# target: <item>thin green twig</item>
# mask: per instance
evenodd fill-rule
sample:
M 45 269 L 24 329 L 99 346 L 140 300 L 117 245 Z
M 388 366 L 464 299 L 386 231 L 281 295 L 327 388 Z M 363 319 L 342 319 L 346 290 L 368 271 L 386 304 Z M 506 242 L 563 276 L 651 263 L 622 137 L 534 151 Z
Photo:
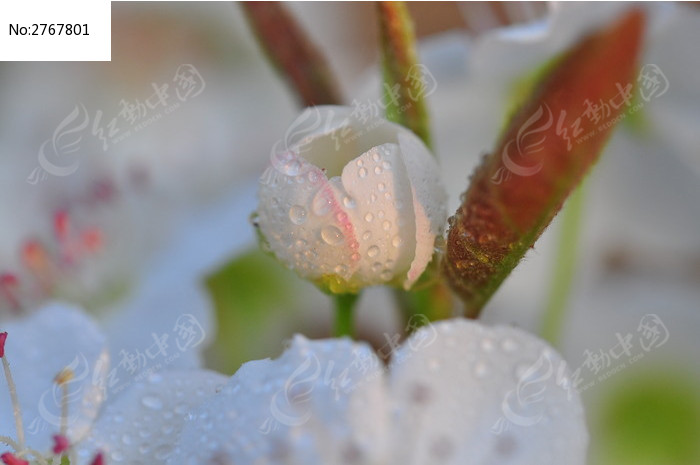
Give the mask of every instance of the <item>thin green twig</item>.
M 562 328 L 570 298 L 576 272 L 579 239 L 585 202 L 585 184 L 581 184 L 572 194 L 561 215 L 561 222 L 556 256 L 553 269 L 553 275 L 547 303 L 543 317 L 541 332 L 542 337 L 555 346 L 560 342 Z

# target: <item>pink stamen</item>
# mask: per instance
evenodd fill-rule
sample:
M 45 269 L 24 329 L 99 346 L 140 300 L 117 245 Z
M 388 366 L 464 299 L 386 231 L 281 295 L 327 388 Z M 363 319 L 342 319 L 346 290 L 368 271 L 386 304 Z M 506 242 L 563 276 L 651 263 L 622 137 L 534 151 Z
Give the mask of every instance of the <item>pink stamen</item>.
M 94 458 L 92 462 L 91 461 L 91 465 L 104 465 L 104 460 L 102 452 L 99 452 Z
M 54 214 L 54 230 L 59 243 L 62 243 L 68 240 L 69 235 L 70 231 L 70 219 L 67 210 L 60 210 Z
M 17 311 L 21 310 L 21 306 L 18 298 L 16 294 L 16 291 L 19 284 L 19 280 L 16 275 L 9 273 L 2 273 L 0 276 L 0 292 L 10 304 L 10 306 L 13 310 Z
M 5 355 L 5 345 L 8 334 L 7 332 L 4 332 L 0 333 L 0 358 L 3 358 Z
M 70 443 L 68 439 L 62 435 L 54 435 L 53 438 L 54 442 L 54 446 L 52 450 L 54 454 L 59 455 L 66 451 L 70 448 Z
M 97 228 L 91 228 L 84 231 L 81 236 L 81 242 L 85 250 L 91 253 L 95 253 L 102 247 L 103 243 L 103 238 L 102 231 Z
M 21 459 L 17 457 L 13 454 L 9 452 L 7 452 L 0 455 L 0 459 L 7 465 L 29 465 L 29 462 L 25 460 Z
M 30 239 L 23 245 L 21 254 L 23 263 L 29 271 L 30 270 L 37 279 L 44 293 L 50 294 L 52 288 L 51 265 L 50 255 L 45 247 L 37 239 Z

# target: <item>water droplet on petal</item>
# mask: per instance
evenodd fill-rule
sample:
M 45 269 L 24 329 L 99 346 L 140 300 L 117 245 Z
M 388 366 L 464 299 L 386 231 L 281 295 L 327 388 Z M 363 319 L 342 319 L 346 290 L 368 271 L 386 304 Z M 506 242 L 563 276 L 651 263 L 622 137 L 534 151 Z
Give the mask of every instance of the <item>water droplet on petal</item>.
M 374 218 L 374 215 L 371 213 L 367 213 L 364 218 L 366 222 L 372 222 Z
M 327 244 L 332 245 L 337 245 L 342 242 L 344 237 L 342 232 L 336 227 L 331 225 L 327 225 L 322 228 L 321 233 L 321 237 Z
M 330 211 L 331 207 L 331 199 L 327 196 L 325 192 L 319 191 L 312 201 L 312 212 L 318 216 L 324 216 Z
M 371 231 L 368 230 L 364 232 L 362 236 L 362 239 L 366 241 L 370 239 L 371 239 L 372 234 Z
M 384 192 L 382 191 L 386 190 L 386 185 L 383 183 L 378 183 L 377 187 L 379 191 L 380 192 Z
M 142 405 L 150 409 L 155 410 L 160 410 L 163 406 L 163 402 L 158 396 L 154 395 L 148 395 L 143 397 L 141 401 Z
M 293 205 L 289 211 L 289 217 L 292 223 L 297 224 L 295 225 L 300 225 L 306 222 L 307 216 L 307 210 L 303 207 L 299 205 Z
M 366 169 L 364 168 L 360 168 L 358 171 L 358 176 L 361 178 L 365 178 L 367 175 L 368 174 Z
M 402 244 L 403 242 L 401 237 L 397 235 L 392 240 L 392 245 L 397 248 L 399 248 Z
M 334 270 L 336 274 L 341 275 L 345 275 L 348 271 L 348 270 L 347 266 L 343 265 L 337 265 Z
M 343 198 L 343 203 L 346 208 L 353 208 L 357 205 L 356 204 L 355 200 L 350 197 L 347 196 Z
M 483 362 L 480 361 L 475 364 L 474 369 L 474 375 L 478 378 L 483 378 L 487 375 L 489 370 L 487 364 Z
M 387 220 L 385 220 L 382 224 L 382 228 L 386 231 L 388 231 L 391 227 L 391 222 Z
M 380 252 L 379 247 L 375 246 L 371 246 L 367 251 L 367 253 L 368 257 L 372 258 L 377 256 L 379 253 Z

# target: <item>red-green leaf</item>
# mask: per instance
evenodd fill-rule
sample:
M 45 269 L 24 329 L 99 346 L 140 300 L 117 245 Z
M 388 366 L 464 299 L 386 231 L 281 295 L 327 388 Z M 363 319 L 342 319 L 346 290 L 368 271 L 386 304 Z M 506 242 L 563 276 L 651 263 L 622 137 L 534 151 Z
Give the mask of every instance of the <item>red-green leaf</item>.
M 415 37 L 412 20 L 404 2 L 378 2 L 384 84 L 383 90 L 387 118 L 410 129 L 418 135 L 429 148 L 431 144 L 427 112 L 424 98 L 429 89 L 425 80 L 427 70 L 418 62 L 417 54 L 415 48 Z
M 289 83 L 304 106 L 328 104 L 338 104 L 342 101 L 335 81 L 330 70 L 323 57 L 283 5 L 278 2 L 242 2 L 240 3 L 257 38 L 270 60 Z
M 642 12 L 634 10 L 607 28 L 585 38 L 565 55 L 539 85 L 533 95 L 514 117 L 492 153 L 486 156 L 473 175 L 462 204 L 450 222 L 444 270 L 452 286 L 464 301 L 468 317 L 476 317 L 492 295 L 552 220 L 573 188 L 577 186 L 599 156 L 616 123 L 631 101 L 645 20 Z

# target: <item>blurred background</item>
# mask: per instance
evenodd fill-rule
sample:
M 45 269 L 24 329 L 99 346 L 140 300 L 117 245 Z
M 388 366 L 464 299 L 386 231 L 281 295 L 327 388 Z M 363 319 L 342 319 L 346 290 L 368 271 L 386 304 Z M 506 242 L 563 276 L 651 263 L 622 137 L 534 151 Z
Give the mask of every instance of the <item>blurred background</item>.
M 196 280 L 207 291 L 216 326 L 205 364 L 226 373 L 233 373 L 243 361 L 279 355 L 285 340 L 298 331 L 312 337 L 329 336 L 332 317 L 330 299 L 259 251 L 248 218 L 256 207 L 255 188 L 273 146 L 301 108 L 293 93 L 266 60 L 238 5 L 229 3 L 114 3 L 112 7 L 112 61 L 108 63 L 0 63 L 0 148 L 0 308 L 5 319 L 26 313 L 48 299 L 59 298 L 82 304 L 100 318 L 109 318 L 155 270 L 171 277 Z M 642 63 L 655 65 L 662 85 L 637 115 L 622 122 L 585 185 L 584 213 L 576 257 L 576 272 L 559 349 L 579 375 L 592 438 L 590 464 L 700 465 L 700 77 L 700 9 L 693 4 L 644 4 L 649 20 Z M 428 102 L 436 149 L 454 212 L 473 168 L 494 143 L 509 113 L 523 96 L 521 84 L 547 61 L 630 6 L 626 4 L 553 4 L 541 2 L 410 2 L 421 58 L 437 82 Z M 380 98 L 377 20 L 373 3 L 286 3 L 287 7 L 328 62 L 346 103 Z M 556 220 L 488 305 L 482 318 L 489 323 L 514 324 L 537 333 L 552 284 L 560 223 Z M 362 296 L 358 318 L 361 336 L 379 347 L 402 327 L 389 291 L 372 288 Z M 153 306 L 167 304 L 154 292 Z

